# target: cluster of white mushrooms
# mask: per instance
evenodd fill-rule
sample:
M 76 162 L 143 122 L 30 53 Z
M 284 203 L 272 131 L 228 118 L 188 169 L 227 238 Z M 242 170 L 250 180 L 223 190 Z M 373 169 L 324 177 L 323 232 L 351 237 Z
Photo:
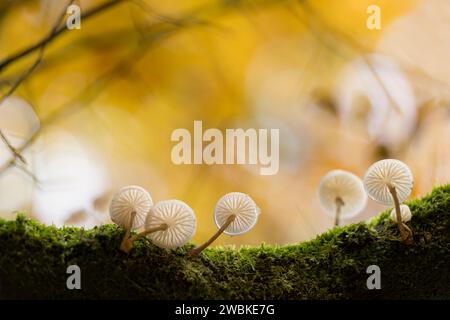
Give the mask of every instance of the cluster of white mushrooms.
M 412 231 L 405 223 L 411 220 L 411 211 L 407 205 L 400 204 L 408 198 L 412 190 L 413 182 L 412 173 L 406 164 L 398 160 L 386 159 L 374 163 L 365 174 L 363 181 L 355 175 L 349 172 L 341 170 L 333 170 L 326 174 L 321 180 L 318 192 L 321 205 L 325 211 L 335 219 L 335 226 L 339 225 L 340 219 L 347 219 L 355 216 L 365 208 L 367 201 L 367 194 L 374 200 L 388 206 L 395 205 L 390 217 L 397 223 L 403 243 L 411 244 L 413 240 Z M 125 228 L 125 235 L 120 246 L 121 250 L 128 253 L 132 248 L 134 241 L 146 236 L 156 245 L 163 248 L 174 249 L 183 246 L 192 238 L 196 230 L 196 217 L 194 212 L 185 202 L 178 200 L 165 200 L 154 204 L 150 194 L 144 189 L 138 186 L 126 186 L 118 191 L 113 197 L 110 206 L 110 215 L 113 222 Z M 239 235 L 247 232 L 254 227 L 261 211 L 256 204 L 248 195 L 238 192 L 225 194 L 217 203 L 214 210 L 214 221 L 219 230 L 206 242 L 188 252 L 188 256 L 197 256 L 223 233 L 230 235 Z M 143 226 L 145 230 L 135 235 L 131 235 L 132 230 L 137 230 Z
M 194 211 L 185 203 L 179 200 L 165 200 L 154 204 L 150 194 L 144 189 L 138 186 L 126 186 L 118 191 L 113 197 L 110 206 L 110 215 L 113 222 L 125 228 L 126 232 L 120 247 L 121 250 L 128 253 L 133 248 L 133 242 L 143 237 L 147 237 L 156 245 L 163 248 L 174 249 L 183 246 L 192 238 L 196 230 L 196 217 Z M 188 254 L 194 257 L 198 255 L 223 233 L 230 235 L 239 235 L 247 232 L 253 228 L 257 221 L 260 211 L 256 204 L 248 195 L 236 191 L 223 196 L 217 203 L 214 212 L 214 221 L 219 230 L 205 243 L 191 250 Z M 144 225 L 144 230 L 136 235 L 131 236 L 131 231 L 140 228 Z
M 399 160 L 391 159 L 384 159 L 373 164 L 367 171 L 362 181 L 360 178 L 349 172 L 341 170 L 333 170 L 326 174 L 322 179 L 318 190 L 319 198 L 322 207 L 326 213 L 334 217 L 336 226 L 338 225 L 341 218 L 347 219 L 355 216 L 365 208 L 367 201 L 367 194 L 372 199 L 384 205 L 390 206 L 394 205 L 394 209 L 391 212 L 391 217 L 398 225 L 402 241 L 406 244 L 411 244 L 413 241 L 413 235 L 411 230 L 405 223 L 411 220 L 411 212 L 408 206 L 401 203 L 407 199 L 411 193 L 413 185 L 413 177 L 411 171 L 408 166 Z

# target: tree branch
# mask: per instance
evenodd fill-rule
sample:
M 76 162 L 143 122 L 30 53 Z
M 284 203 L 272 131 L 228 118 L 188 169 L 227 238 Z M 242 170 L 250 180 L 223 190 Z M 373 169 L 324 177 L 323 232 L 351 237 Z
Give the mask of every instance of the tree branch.
M 0 299 L 119 299 L 173 299 L 184 300 L 217 299 L 221 300 L 240 299 L 260 300 L 327 299 L 450 299 L 450 293 L 450 185 L 437 188 L 429 196 L 409 202 L 413 218 L 408 224 L 414 231 L 415 243 L 407 247 L 400 241 L 396 224 L 390 220 L 389 210 L 369 221 L 353 224 L 331 230 L 310 241 L 281 246 L 264 245 L 239 249 L 225 248 L 207 248 L 199 258 L 190 258 L 185 255 L 194 246 L 190 243 L 176 250 L 159 249 L 146 238 L 137 241 L 129 256 L 118 249 L 124 234 L 124 229 L 113 225 L 105 225 L 89 230 L 47 227 L 20 215 L 13 221 L 0 220 L 0 277 L 2 281 L 0 288 Z M 77 264 L 82 270 L 83 290 L 67 290 L 65 285 L 68 275 L 64 272 L 71 264 Z M 382 290 L 369 290 L 367 285 L 370 274 L 366 272 L 370 265 L 377 265 L 381 271 Z

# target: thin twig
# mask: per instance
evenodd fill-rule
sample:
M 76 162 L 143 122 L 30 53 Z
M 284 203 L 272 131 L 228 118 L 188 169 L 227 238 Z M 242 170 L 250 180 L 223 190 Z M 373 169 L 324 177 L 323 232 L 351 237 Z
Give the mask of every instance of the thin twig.
M 396 112 L 401 112 L 402 109 L 394 99 L 377 72 L 373 64 L 366 55 L 370 51 L 368 47 L 347 34 L 330 26 L 306 1 L 301 0 L 302 7 L 308 15 L 307 19 L 310 16 L 314 17 L 316 20 L 328 33 L 341 40 L 341 43 L 346 44 L 348 48 L 362 55 L 363 62 L 368 66 L 369 70 L 373 75 L 392 104 Z M 423 70 L 416 68 L 413 71 L 409 65 L 407 71 L 411 71 L 428 80 L 430 80 L 444 87 L 447 92 L 450 92 L 450 90 L 447 84 L 432 77 Z M 336 52 L 336 48 L 330 47 L 321 30 L 311 33 L 331 51 Z M 315 27 L 310 22 L 306 22 L 307 18 L 299 21 L 306 24 L 308 28 L 314 29 Z
M 80 107 L 85 108 L 93 101 L 98 94 L 109 82 L 113 80 L 115 75 L 122 72 L 127 72 L 130 68 L 130 64 L 136 64 L 145 54 L 150 45 L 171 35 L 176 31 L 182 29 L 177 26 L 171 25 L 155 33 L 156 34 L 147 35 L 144 42 L 142 42 L 140 46 L 124 57 L 109 70 L 88 85 L 82 92 L 60 108 L 52 113 L 41 121 L 41 125 L 39 129 L 32 134 L 29 139 L 16 149 L 18 153 L 21 153 L 33 144 L 43 130 L 62 117 L 67 116 L 79 109 Z M 0 167 L 0 174 L 1 174 L 15 165 L 15 158 L 13 158 Z
M 35 184 L 36 184 L 39 189 L 40 187 L 41 182 L 40 181 L 35 174 L 25 167 L 26 166 L 20 165 L 19 165 L 14 166 L 23 172 L 32 179 Z
M 64 33 L 68 30 L 65 25 L 61 25 L 53 32 L 36 43 L 8 57 L 0 62 L 0 72 L 2 71 L 11 64 L 18 61 L 46 45 L 50 42 Z M 87 11 L 81 15 L 81 20 L 86 20 L 91 17 L 120 3 L 127 1 L 128 0 L 111 0 L 97 6 Z
M 19 159 L 22 163 L 27 164 L 27 162 L 26 160 L 11 143 L 1 129 L 0 130 L 0 137 L 3 142 L 8 148 L 13 155 L 14 157 L 14 159 Z
M 26 80 L 35 70 L 42 61 L 43 59 L 45 48 L 48 43 L 49 42 L 45 42 L 39 49 L 39 54 L 37 58 L 33 64 L 20 76 L 6 93 L 0 99 L 0 106 L 5 99 L 12 95 L 22 82 Z M 47 38 L 52 37 L 58 29 L 66 14 L 66 7 L 65 7 L 48 34 Z M 74 0 L 69 0 L 67 7 L 73 4 Z
M 42 61 L 44 51 L 44 47 L 42 47 L 37 58 L 30 68 L 27 69 L 11 86 L 8 90 L 0 99 L 0 105 L 9 97 L 13 94 L 20 85 L 21 84 L 31 75 Z
M 372 62 L 366 55 L 368 51 L 363 45 L 355 40 L 349 36 L 333 28 L 326 23 L 320 15 L 319 15 L 305 2 L 303 5 L 305 11 L 311 16 L 315 18 L 318 23 L 320 23 L 325 30 L 333 34 L 342 40 L 342 43 L 347 44 L 351 49 L 355 50 L 355 49 L 361 53 L 362 51 L 362 59 L 369 69 L 370 72 L 378 83 L 393 107 L 395 111 L 401 113 L 401 108 L 393 97 L 391 93 L 386 86 L 383 81 L 380 77 Z M 321 31 L 317 31 L 311 32 L 317 39 L 323 43 L 327 43 Z M 306 22 L 310 29 L 314 29 L 316 27 L 311 23 Z
M 24 81 L 35 71 L 38 66 L 42 61 L 44 54 L 45 48 L 47 43 L 46 43 L 40 47 L 39 54 L 37 58 L 30 68 L 29 68 L 18 78 L 7 92 L 0 99 L 0 105 L 10 96 L 11 96 L 20 85 Z M 16 159 L 19 159 L 23 164 L 27 164 L 25 157 L 18 152 L 16 148 L 12 146 L 12 145 L 4 133 L 0 130 L 0 136 L 1 140 L 5 143 Z M 64 18 L 66 14 L 66 9 L 64 9 L 49 32 L 48 37 L 52 37 L 60 25 Z M 75 0 L 69 0 L 68 4 L 67 6 L 71 5 Z
M 95 98 L 99 92 L 100 88 L 104 88 L 109 82 L 113 80 L 115 74 L 123 72 L 129 72 L 130 68 L 130 63 L 135 64 L 143 57 L 149 47 L 155 43 L 170 36 L 183 27 L 202 25 L 200 26 L 208 26 L 212 25 L 204 20 L 198 19 L 194 15 L 205 13 L 203 11 L 210 11 L 212 7 L 208 5 L 199 7 L 202 8 L 194 10 L 175 21 L 170 19 L 166 21 L 158 23 L 148 26 L 148 31 L 154 30 L 156 32 L 144 35 L 144 39 L 140 43 L 140 47 L 122 59 L 112 68 L 95 80 L 79 94 L 62 107 L 52 113 L 46 118 L 42 120 L 40 128 L 32 134 L 30 138 L 17 148 L 17 152 L 21 153 L 33 144 L 43 130 L 62 117 L 67 116 L 76 111 L 89 105 Z M 52 36 L 44 38 L 32 46 L 19 52 L 0 63 L 0 71 L 12 63 L 19 60 L 48 43 L 63 33 L 67 28 L 61 27 L 56 30 Z M 86 19 L 114 5 L 128 0 L 116 0 L 109 1 L 86 12 L 81 19 Z M 1 174 L 15 165 L 15 157 L 0 167 L 0 174 Z M 218 2 L 226 9 L 232 9 L 242 2 L 238 0 L 234 6 L 230 6 L 227 1 L 223 0 Z M 264 4 L 272 3 L 276 4 L 278 1 L 260 1 Z

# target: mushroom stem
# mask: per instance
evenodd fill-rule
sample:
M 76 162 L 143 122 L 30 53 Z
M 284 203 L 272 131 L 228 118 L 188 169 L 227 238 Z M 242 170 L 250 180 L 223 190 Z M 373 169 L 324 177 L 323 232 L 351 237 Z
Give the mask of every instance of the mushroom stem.
M 124 242 L 125 242 L 121 248 L 121 250 L 127 253 L 129 253 L 133 246 L 133 242 L 151 233 L 153 233 L 159 231 L 164 231 L 168 229 L 168 225 L 164 223 L 160 225 L 160 226 L 148 229 L 128 239 L 124 240 Z
M 346 205 L 345 204 L 341 197 L 336 197 L 335 201 L 336 205 L 336 210 L 335 221 L 334 225 L 335 227 L 339 225 L 341 210 L 342 206 Z
M 388 185 L 389 192 L 390 192 L 394 202 L 396 214 L 397 223 L 400 233 L 402 239 L 404 243 L 408 245 L 412 244 L 413 240 L 413 234 L 410 228 L 405 225 L 402 221 L 401 214 L 401 210 L 399 201 L 395 187 L 391 184 Z
M 165 223 L 164 223 L 160 225 L 160 226 L 148 229 L 130 238 L 130 242 L 133 242 L 149 234 L 159 231 L 164 231 L 168 229 L 168 225 Z
M 207 241 L 201 245 L 195 248 L 188 252 L 188 255 L 192 257 L 196 257 L 197 256 L 206 248 L 220 236 L 236 218 L 236 214 L 235 216 L 234 214 L 229 216 L 225 222 L 217 232 Z
M 134 210 L 130 215 L 129 221 L 127 226 L 126 227 L 126 232 L 122 241 L 121 246 L 120 244 L 120 249 L 125 252 L 128 252 L 129 240 L 128 239 L 131 233 L 131 231 L 136 213 Z

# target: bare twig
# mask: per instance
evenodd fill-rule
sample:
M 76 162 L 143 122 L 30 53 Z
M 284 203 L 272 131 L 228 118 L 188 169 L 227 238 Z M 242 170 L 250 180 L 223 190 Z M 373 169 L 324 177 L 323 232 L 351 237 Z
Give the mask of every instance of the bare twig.
M 349 36 L 333 28 L 326 23 L 321 16 L 320 16 L 311 8 L 307 2 L 302 2 L 304 10 L 308 13 L 308 15 L 314 18 L 315 22 L 319 23 L 321 27 L 330 33 L 336 36 L 342 40 L 341 43 L 346 44 L 350 49 L 358 51 L 361 55 L 364 62 L 367 66 L 377 82 L 394 108 L 395 111 L 401 113 L 401 108 L 393 97 L 391 93 L 386 86 L 383 81 L 380 77 L 372 62 L 366 55 L 369 51 L 360 43 L 355 40 Z M 328 43 L 323 34 L 323 30 L 318 30 L 318 26 L 310 21 L 307 21 L 306 24 L 312 31 L 313 35 L 328 48 L 330 49 L 331 47 Z
M 4 101 L 4 100 L 11 96 L 20 85 L 24 81 L 30 76 L 42 61 L 45 49 L 47 43 L 46 43 L 40 47 L 39 54 L 37 58 L 30 68 L 29 68 L 18 78 L 7 92 L 0 99 L 0 106 Z M 27 164 L 25 157 L 14 147 L 12 145 L 4 133 L 0 130 L 0 136 L 1 140 L 5 143 L 14 156 L 14 158 L 20 160 L 23 164 Z M 54 25 L 50 31 L 47 37 L 51 37 L 56 31 L 60 25 L 64 18 L 66 14 L 66 9 L 64 9 L 56 21 Z M 69 0 L 68 5 L 71 5 L 75 0 Z
M 0 99 L 0 106 L 4 100 L 13 94 L 23 81 L 25 81 L 35 70 L 42 61 L 44 54 L 45 48 L 48 43 L 49 42 L 45 42 L 39 49 L 39 54 L 37 58 L 33 64 L 18 78 L 7 92 Z M 66 6 L 58 18 L 48 34 L 47 38 L 52 37 L 58 29 L 66 14 Z M 73 4 L 74 0 L 69 0 L 67 6 Z
M 0 98 L 0 105 L 10 96 L 14 93 L 19 86 L 31 75 L 42 61 L 44 51 L 44 47 L 42 47 L 37 58 L 30 68 L 28 68 L 25 72 L 20 75 L 18 79 L 14 82 L 4 95 Z
M 138 31 L 141 35 L 141 37 L 144 37 L 143 32 L 163 26 L 172 25 L 180 27 L 187 25 L 191 25 L 195 24 L 205 26 L 214 27 L 223 31 L 225 28 L 215 23 L 203 19 L 195 18 L 194 12 L 203 12 L 198 9 L 188 13 L 182 17 L 178 18 L 165 15 L 159 13 L 150 6 L 146 4 L 141 0 L 116 0 L 110 2 L 124 2 L 126 1 L 137 6 L 142 9 L 141 11 L 155 16 L 158 22 L 151 25 L 151 29 L 149 25 L 141 28 L 135 25 L 133 29 Z M 101 6 L 91 9 L 80 18 L 85 19 L 110 7 L 112 5 L 108 2 Z M 58 37 L 59 28 L 55 29 L 53 37 L 47 36 L 37 43 L 41 45 L 46 45 Z M 0 72 L 3 65 L 7 66 L 9 64 L 9 60 L 15 60 L 10 63 L 20 60 L 23 57 L 22 54 L 17 54 L 0 62 Z M 25 56 L 40 48 L 36 43 L 35 45 L 23 50 L 22 52 Z M 4 79 L 0 81 L 0 86 L 8 85 L 13 81 Z M 122 35 L 118 35 L 118 39 L 127 39 L 127 34 Z M 205 7 L 204 10 L 210 7 Z M 22 74 L 17 77 L 22 77 Z M 10 96 L 10 93 L 5 94 Z M 47 59 L 46 58 L 48 64 L 48 57 Z M 21 80 L 18 85 L 22 82 Z M 118 42 L 116 38 L 116 42 Z
M 383 81 L 380 77 L 375 68 L 372 61 L 370 61 L 366 54 L 371 51 L 367 46 L 345 33 L 329 25 L 306 1 L 300 0 L 302 7 L 308 15 L 305 19 L 300 19 L 301 22 L 306 24 L 312 31 L 313 36 L 314 36 L 331 51 L 336 52 L 336 48 L 329 45 L 327 39 L 325 38 L 323 30 L 327 31 L 331 35 L 346 45 L 346 48 L 358 53 L 361 54 L 364 62 L 368 67 L 371 72 L 392 104 L 396 112 L 401 112 L 401 108 L 392 96 L 390 92 L 386 87 Z M 423 70 L 416 68 L 413 71 L 409 65 L 407 71 L 411 71 L 428 81 L 432 81 L 441 86 L 449 93 L 450 89 L 447 84 L 432 77 Z M 309 17 L 313 17 L 319 26 L 307 20 Z M 322 30 L 318 30 L 318 27 L 322 27 Z
M 26 164 L 27 162 L 26 160 L 17 150 L 10 142 L 6 136 L 0 128 L 0 137 L 4 144 L 6 145 L 13 155 L 15 159 L 19 159 L 22 163 Z
M 175 20 L 171 19 L 165 19 L 161 22 L 148 26 L 139 47 L 130 54 L 125 56 L 112 68 L 95 80 L 89 85 L 78 95 L 66 104 L 41 121 L 41 125 L 39 129 L 33 133 L 31 137 L 15 150 L 20 154 L 33 144 L 43 130 L 62 117 L 67 116 L 76 111 L 87 106 L 94 100 L 97 95 L 108 83 L 114 79 L 114 75 L 130 71 L 130 63 L 135 64 L 142 58 L 150 46 L 155 43 L 170 36 L 184 27 L 200 25 L 207 26 L 211 25 L 210 23 L 195 17 L 196 15 L 211 11 L 212 7 L 208 5 L 192 11 L 181 18 Z M 65 31 L 66 27 L 59 27 L 52 35 L 46 37 L 32 46 L 23 50 L 0 63 L 0 72 L 12 63 L 19 60 L 50 42 Z M 111 0 L 88 11 L 81 17 L 84 19 L 88 18 L 114 5 L 129 0 Z M 14 157 L 0 167 L 0 174 L 17 165 Z M 230 5 L 227 0 L 222 0 L 217 2 L 225 9 L 234 9 L 243 1 L 236 1 L 236 5 Z M 274 4 L 278 1 L 272 0 L 260 1 L 264 4 Z
M 64 33 L 68 30 L 65 25 L 60 25 L 51 33 L 36 43 L 8 57 L 0 62 L 0 72 L 7 68 L 11 64 L 18 61 L 46 45 L 53 40 Z M 85 20 L 118 4 L 128 0 L 110 0 L 91 9 L 87 11 L 81 15 L 81 19 Z
M 59 119 L 69 115 L 81 108 L 85 108 L 94 100 L 97 95 L 109 82 L 113 80 L 115 75 L 130 70 L 130 64 L 136 64 L 145 55 L 146 51 L 152 44 L 169 36 L 182 29 L 177 25 L 170 25 L 162 28 L 154 33 L 147 35 L 141 45 L 130 53 L 125 56 L 115 65 L 91 83 L 78 95 L 57 110 L 52 113 L 44 119 L 42 119 L 40 128 L 32 134 L 30 138 L 19 147 L 16 150 L 19 154 L 31 146 L 36 140 L 42 131 Z M 13 167 L 16 165 L 14 157 L 0 167 L 0 174 Z M 187 24 L 183 24 L 183 26 L 187 26 Z
M 32 172 L 24 166 L 22 165 L 16 165 L 15 167 L 22 171 L 23 172 L 32 179 L 32 180 L 36 185 L 39 189 L 41 184 L 41 183 L 37 176 Z

